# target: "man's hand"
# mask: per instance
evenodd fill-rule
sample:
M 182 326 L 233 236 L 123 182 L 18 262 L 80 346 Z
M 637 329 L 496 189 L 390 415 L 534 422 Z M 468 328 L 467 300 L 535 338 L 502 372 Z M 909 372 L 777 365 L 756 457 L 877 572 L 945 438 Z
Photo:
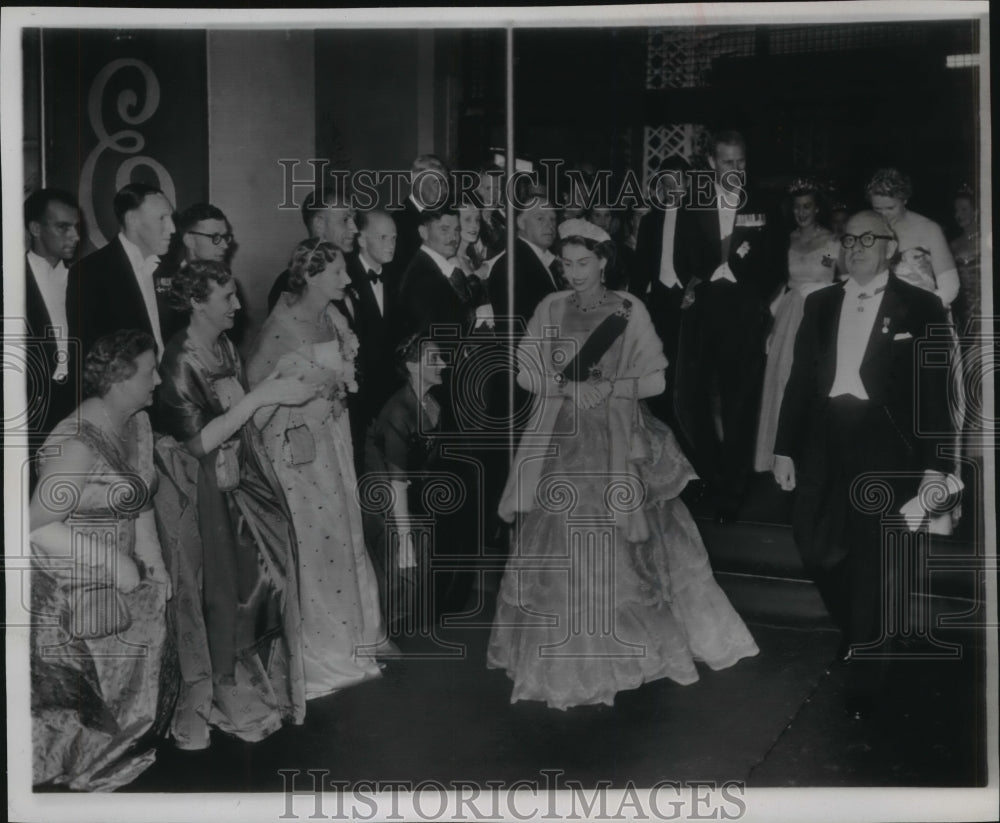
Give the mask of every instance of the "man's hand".
M 796 481 L 794 461 L 790 457 L 782 455 L 775 455 L 773 459 L 772 472 L 776 482 L 783 491 L 791 491 L 795 489 L 796 485 Z

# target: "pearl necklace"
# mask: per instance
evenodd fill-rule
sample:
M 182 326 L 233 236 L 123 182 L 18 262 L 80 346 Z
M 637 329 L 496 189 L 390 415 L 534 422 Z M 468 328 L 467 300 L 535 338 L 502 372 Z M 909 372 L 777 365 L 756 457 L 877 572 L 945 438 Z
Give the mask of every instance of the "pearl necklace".
M 581 304 L 578 293 L 574 292 L 571 296 L 571 299 L 576 307 L 582 312 L 586 313 L 594 310 L 604 304 L 607 296 L 607 289 L 604 289 L 601 298 L 597 301 L 589 306 L 585 307 Z

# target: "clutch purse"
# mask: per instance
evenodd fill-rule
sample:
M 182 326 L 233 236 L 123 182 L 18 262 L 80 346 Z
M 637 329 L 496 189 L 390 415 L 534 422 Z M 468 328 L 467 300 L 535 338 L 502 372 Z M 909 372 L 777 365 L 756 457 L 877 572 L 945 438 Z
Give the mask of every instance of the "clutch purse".
M 219 489 L 225 492 L 232 491 L 239 487 L 240 479 L 240 470 L 238 458 L 239 441 L 235 439 L 224 443 L 218 448 L 215 461 L 215 467 L 216 481 Z
M 285 429 L 283 450 L 286 463 L 293 466 L 302 465 L 310 463 L 315 459 L 316 453 L 315 440 L 308 427 L 303 423 Z
M 78 639 L 96 639 L 110 636 L 127 630 L 132 625 L 132 616 L 123 598 L 114 586 L 101 582 L 76 583 L 71 586 L 68 593 L 69 607 L 67 612 L 63 614 L 62 627 L 72 637 Z
M 649 435 L 640 412 L 638 399 L 633 396 L 633 413 L 632 428 L 629 446 L 629 461 L 635 463 L 648 462 L 651 458 L 651 450 L 649 442 Z

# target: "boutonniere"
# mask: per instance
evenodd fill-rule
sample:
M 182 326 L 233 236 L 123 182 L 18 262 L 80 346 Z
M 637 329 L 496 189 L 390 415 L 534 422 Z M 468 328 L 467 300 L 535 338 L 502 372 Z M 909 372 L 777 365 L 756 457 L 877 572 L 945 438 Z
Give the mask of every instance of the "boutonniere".
M 599 366 L 595 365 L 589 369 L 589 373 L 588 377 L 590 382 L 597 382 L 601 380 L 603 375 L 601 370 Z
M 154 284 L 154 289 L 157 294 L 169 294 L 172 288 L 172 277 L 160 277 L 155 279 Z
M 828 254 L 824 254 L 821 260 L 821 264 L 825 267 L 832 267 L 834 264 L 834 258 Z
M 884 317 L 883 319 L 882 334 L 888 334 L 890 326 L 890 317 Z
M 742 259 L 749 253 L 750 249 L 750 243 L 747 241 L 743 241 L 736 251 L 737 256 Z

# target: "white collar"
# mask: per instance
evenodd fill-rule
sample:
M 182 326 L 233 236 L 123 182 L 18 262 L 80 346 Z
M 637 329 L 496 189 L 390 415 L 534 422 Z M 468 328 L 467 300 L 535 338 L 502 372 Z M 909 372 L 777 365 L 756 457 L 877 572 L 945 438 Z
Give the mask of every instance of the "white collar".
M 869 296 L 873 296 L 887 286 L 889 275 L 888 270 L 883 270 L 874 277 L 873 279 L 863 286 L 859 285 L 853 278 L 848 277 L 844 284 L 845 296 L 858 300 L 859 295 L 863 293 Z
M 367 257 L 363 251 L 359 251 L 359 260 L 364 268 L 366 275 L 368 271 L 374 271 L 376 274 L 381 275 L 383 267 L 380 265 L 374 263 Z
M 27 258 L 31 266 L 32 271 L 36 274 L 49 274 L 51 275 L 60 273 L 66 269 L 64 261 L 60 258 L 54 266 L 50 264 L 45 258 L 39 255 L 32 250 L 28 250 L 27 254 Z
M 456 266 L 452 265 L 449 261 L 426 244 L 422 244 L 420 249 L 424 252 L 432 259 L 443 275 L 449 277 Z
M 125 232 L 120 232 L 118 237 L 126 253 L 136 272 L 148 270 L 152 270 L 151 261 L 158 263 L 160 259 L 158 255 L 151 255 L 145 258 L 140 248 L 126 237 Z
M 739 208 L 739 204 L 745 197 L 745 191 L 733 192 L 723 188 L 716 180 L 715 185 L 717 207 L 734 211 Z M 736 205 L 730 205 L 735 199 Z

